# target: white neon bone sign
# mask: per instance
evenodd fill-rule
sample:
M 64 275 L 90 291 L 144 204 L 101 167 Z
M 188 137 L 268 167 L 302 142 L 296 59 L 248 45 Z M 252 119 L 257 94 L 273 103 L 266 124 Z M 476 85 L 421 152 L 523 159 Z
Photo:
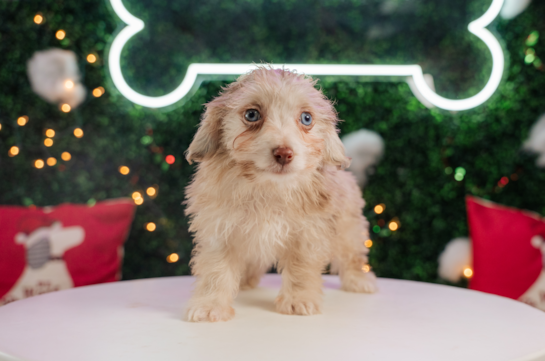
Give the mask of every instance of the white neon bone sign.
M 425 80 L 422 68 L 418 64 L 408 65 L 366 65 L 304 64 L 286 64 L 274 66 L 279 68 L 283 67 L 310 75 L 328 76 L 365 76 L 412 77 L 416 87 L 423 97 L 438 108 L 454 111 L 466 110 L 479 106 L 491 97 L 500 84 L 504 68 L 504 55 L 499 42 L 493 34 L 485 28 L 498 16 L 505 0 L 494 0 L 488 10 L 479 18 L 468 25 L 468 30 L 483 41 L 491 52 L 492 60 L 492 69 L 490 77 L 486 85 L 478 94 L 466 99 L 448 99 L 439 95 L 429 87 Z M 123 76 L 120 62 L 122 50 L 131 37 L 144 29 L 144 22 L 128 12 L 121 0 L 110 0 L 113 10 L 127 26 L 120 31 L 111 44 L 108 58 L 109 70 L 114 84 L 121 94 L 134 103 L 147 107 L 154 108 L 166 107 L 175 103 L 187 95 L 194 85 L 199 75 L 238 75 L 243 74 L 255 68 L 254 64 L 206 63 L 196 63 L 190 64 L 182 83 L 174 90 L 166 95 L 154 97 L 144 95 L 137 92 L 128 85 Z

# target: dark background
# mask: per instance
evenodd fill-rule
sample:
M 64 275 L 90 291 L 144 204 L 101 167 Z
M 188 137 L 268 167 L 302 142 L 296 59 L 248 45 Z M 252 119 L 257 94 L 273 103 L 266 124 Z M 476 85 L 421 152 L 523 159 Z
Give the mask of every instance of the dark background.
M 155 184 L 160 191 L 155 199 L 145 196 L 145 202 L 138 209 L 126 247 L 124 279 L 189 274 L 188 263 L 192 245 L 183 206 L 184 188 L 195 169 L 182 158 L 197 126 L 203 103 L 214 97 L 225 82 L 207 81 L 183 105 L 166 111 L 143 108 L 129 102 L 110 85 L 105 64 L 107 46 L 122 25 L 104 1 L 0 1 L 0 203 L 43 206 L 70 202 L 91 204 L 104 199 L 128 196 Z M 502 84 L 493 97 L 479 108 L 456 113 L 424 107 L 413 95 L 405 83 L 363 82 L 353 79 L 323 78 L 320 84 L 326 94 L 335 101 L 342 120 L 341 135 L 362 128 L 374 130 L 385 139 L 385 154 L 363 192 L 367 203 L 365 213 L 374 227 L 380 219 L 399 219 L 401 229 L 392 233 L 385 227 L 372 234 L 371 265 L 379 276 L 438 282 L 436 258 L 450 238 L 467 235 L 464 195 L 471 194 L 511 206 L 545 213 L 545 170 L 535 167 L 535 157 L 519 151 L 532 125 L 545 110 L 545 68 L 525 63 L 526 39 L 535 30 L 541 35 L 534 49 L 545 62 L 545 1 L 534 1 L 523 14 L 512 20 L 497 19 L 491 27 L 501 40 L 508 60 Z M 439 94 L 454 98 L 471 96 L 484 85 L 490 74 L 490 56 L 484 44 L 467 32 L 467 23 L 483 14 L 491 1 L 357 1 L 324 0 L 319 3 L 308 1 L 129 1 L 126 8 L 146 21 L 146 30 L 127 44 L 123 67 L 127 80 L 135 89 L 152 96 L 166 93 L 180 83 L 189 62 L 274 62 L 422 64 L 425 72 L 433 75 Z M 37 51 L 55 47 L 72 50 L 78 55 L 84 84 L 89 91 L 99 86 L 106 87 L 106 94 L 96 99 L 91 94 L 79 108 L 66 114 L 32 93 L 26 74 L 26 61 Z M 33 168 L 33 160 L 53 156 L 60 160 L 62 151 L 70 151 L 73 160 L 41 169 Z M 44 132 L 48 127 L 57 131 L 53 148 L 43 146 Z M 462 166 L 467 171 L 463 180 L 456 181 L 452 170 Z M 386 203 L 386 211 L 378 217 L 372 210 L 374 204 Z M 8 157 L 8 149 L 17 144 L 22 150 L 17 157 Z M 17 126 L 16 119 L 23 114 L 31 119 L 25 127 Z M 98 55 L 98 61 L 91 65 L 84 60 L 89 52 Z M 165 258 L 172 253 L 180 254 L 180 261 L 169 264 Z M 126 177 L 117 172 L 120 165 L 130 166 L 131 172 Z M 86 134 L 79 140 L 71 134 L 78 125 Z M 60 42 L 54 35 L 58 29 L 66 30 L 66 38 Z M 504 175 L 512 179 L 506 187 L 498 187 L 498 182 Z M 143 226 L 148 222 L 156 222 L 157 230 L 149 233 Z M 46 17 L 42 25 L 33 23 L 36 12 Z M 164 160 L 169 153 L 177 158 L 171 167 Z

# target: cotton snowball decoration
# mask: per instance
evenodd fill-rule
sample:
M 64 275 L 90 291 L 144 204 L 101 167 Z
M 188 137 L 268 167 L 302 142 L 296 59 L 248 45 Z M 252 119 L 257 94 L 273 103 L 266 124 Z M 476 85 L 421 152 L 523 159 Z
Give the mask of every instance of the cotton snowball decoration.
M 384 141 L 378 133 L 364 129 L 362 129 L 348 134 L 341 139 L 345 147 L 346 156 L 351 157 L 351 162 L 350 166 L 347 170 L 351 171 L 356 178 L 358 184 L 362 189 L 365 184 L 367 179 L 367 175 L 371 173 L 371 167 L 378 162 L 382 155 L 384 148 Z
M 464 270 L 472 265 L 471 252 L 471 244 L 469 238 L 456 238 L 449 242 L 439 257 L 438 261 L 439 265 L 438 273 L 440 277 L 451 282 L 457 282 L 462 278 Z
M 80 82 L 80 74 L 75 53 L 69 50 L 55 49 L 48 49 L 50 50 L 37 51 L 27 63 L 27 71 L 31 86 L 34 92 L 47 101 L 54 104 L 68 104 L 73 109 L 82 103 L 85 98 L 86 90 Z
M 501 17 L 505 19 L 513 19 L 524 11 L 530 4 L 532 0 L 505 0 L 505 1 L 500 13 Z
M 545 167 L 545 113 L 531 128 L 529 137 L 523 145 L 523 149 L 530 152 L 538 154 L 538 157 L 535 164 L 539 167 Z

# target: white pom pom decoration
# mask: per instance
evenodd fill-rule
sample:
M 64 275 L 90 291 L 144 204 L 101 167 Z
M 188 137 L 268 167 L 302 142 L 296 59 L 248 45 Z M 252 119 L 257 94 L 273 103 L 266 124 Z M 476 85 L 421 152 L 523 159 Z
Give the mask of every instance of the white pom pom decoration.
M 346 155 L 351 158 L 352 158 L 350 167 L 346 169 L 351 171 L 355 176 L 360 187 L 363 187 L 366 182 L 370 167 L 378 162 L 383 153 L 384 148 L 384 144 L 383 140 L 379 134 L 368 130 L 362 129 L 346 135 L 342 138 L 345 149 Z
M 80 75 L 76 56 L 74 52 L 67 50 L 53 49 L 35 52 L 33 56 L 27 63 L 27 72 L 33 91 L 47 101 L 55 104 L 66 103 L 73 109 L 83 102 L 86 94 L 86 90 L 80 82 Z
M 439 257 L 438 261 L 439 263 L 439 267 L 438 272 L 440 277 L 451 282 L 456 282 L 460 280 L 464 273 L 464 270 L 472 265 L 471 246 L 469 238 L 457 238 L 450 241 L 446 246 L 444 250 Z
M 500 16 L 505 19 L 510 19 L 514 18 L 524 11 L 528 7 L 532 0 L 505 0 L 505 1 L 500 13 Z
M 545 114 L 531 127 L 529 138 L 524 142 L 523 149 L 530 152 L 538 154 L 538 159 L 537 157 L 536 163 L 538 167 L 545 167 Z

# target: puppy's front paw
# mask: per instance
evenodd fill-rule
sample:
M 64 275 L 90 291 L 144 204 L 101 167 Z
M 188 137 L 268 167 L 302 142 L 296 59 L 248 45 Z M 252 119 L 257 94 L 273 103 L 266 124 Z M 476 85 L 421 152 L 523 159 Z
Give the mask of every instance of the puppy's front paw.
M 375 293 L 378 289 L 376 282 L 376 275 L 372 272 L 366 272 L 368 273 L 361 272 L 357 272 L 343 277 L 341 289 L 348 292 L 365 293 Z
M 285 296 L 279 295 L 276 300 L 276 308 L 277 312 L 284 314 L 293 315 L 312 315 L 321 313 L 321 300 L 313 300 L 308 298 L 294 297 Z
M 235 313 L 234 309 L 230 306 L 208 305 L 195 305 L 189 307 L 187 311 L 187 320 L 191 322 L 211 322 L 226 321 L 230 320 L 234 317 Z

